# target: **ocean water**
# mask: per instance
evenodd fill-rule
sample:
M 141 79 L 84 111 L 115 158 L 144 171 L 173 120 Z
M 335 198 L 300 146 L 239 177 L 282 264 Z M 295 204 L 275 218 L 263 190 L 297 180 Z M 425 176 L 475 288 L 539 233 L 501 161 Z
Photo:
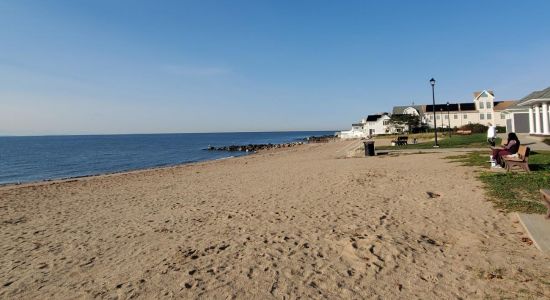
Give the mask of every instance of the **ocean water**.
M 0 184 L 32 182 L 37 181 L 93 175 L 172 165 L 246 155 L 242 152 L 205 151 L 209 145 L 218 147 L 229 145 L 280 143 L 298 141 L 308 136 L 317 135 L 333 134 L 333 131 L 297 131 L 293 132 L 208 133 L 174 134 L 93 135 L 69 136 L 4 137 L 0 137 Z

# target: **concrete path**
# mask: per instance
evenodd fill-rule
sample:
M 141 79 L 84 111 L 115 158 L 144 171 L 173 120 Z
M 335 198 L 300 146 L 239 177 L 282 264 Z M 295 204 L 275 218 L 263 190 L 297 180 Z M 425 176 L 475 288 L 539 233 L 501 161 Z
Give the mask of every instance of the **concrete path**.
M 518 219 L 525 229 L 527 233 L 538 249 L 545 253 L 550 254 L 550 219 L 546 219 L 544 215 L 518 213 Z
M 536 137 L 533 137 L 527 134 L 518 134 L 518 138 L 520 139 L 522 145 L 524 145 L 529 146 L 532 150 L 545 151 L 550 151 L 550 145 L 543 143 L 541 139 Z

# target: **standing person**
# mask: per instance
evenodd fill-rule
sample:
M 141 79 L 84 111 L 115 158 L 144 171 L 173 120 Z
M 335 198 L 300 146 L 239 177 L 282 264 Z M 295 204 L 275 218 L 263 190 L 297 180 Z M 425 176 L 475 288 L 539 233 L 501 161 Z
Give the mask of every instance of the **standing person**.
M 492 161 L 492 166 L 499 168 L 502 167 L 502 157 L 506 155 L 516 154 L 519 149 L 520 143 L 519 139 L 515 133 L 509 133 L 507 142 L 504 148 L 492 148 L 492 157 L 494 161 L 493 163 Z
M 495 146 L 496 135 L 497 129 L 496 131 L 496 126 L 491 123 L 488 123 L 487 138 L 488 143 L 493 147 Z

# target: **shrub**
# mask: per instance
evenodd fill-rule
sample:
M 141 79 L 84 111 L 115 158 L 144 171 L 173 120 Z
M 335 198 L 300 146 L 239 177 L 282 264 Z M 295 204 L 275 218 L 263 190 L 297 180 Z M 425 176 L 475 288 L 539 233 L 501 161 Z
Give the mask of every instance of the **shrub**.
M 550 145 L 550 138 L 547 138 L 543 140 L 543 142 L 549 145 Z
M 464 125 L 460 127 L 460 130 L 471 130 L 472 133 L 483 133 L 487 132 L 488 127 L 482 124 L 476 123 L 472 124 L 470 124 Z

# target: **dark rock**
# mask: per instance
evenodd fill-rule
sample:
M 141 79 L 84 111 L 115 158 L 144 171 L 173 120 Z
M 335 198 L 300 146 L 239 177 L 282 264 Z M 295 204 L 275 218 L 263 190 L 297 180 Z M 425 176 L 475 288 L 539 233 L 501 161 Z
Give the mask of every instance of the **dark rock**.
M 238 145 L 234 145 L 218 147 L 209 146 L 204 150 L 214 151 L 218 151 L 241 152 L 255 152 L 260 150 L 264 150 L 276 148 L 283 148 L 292 147 L 303 144 L 303 142 L 294 142 L 279 144 L 258 144 Z

